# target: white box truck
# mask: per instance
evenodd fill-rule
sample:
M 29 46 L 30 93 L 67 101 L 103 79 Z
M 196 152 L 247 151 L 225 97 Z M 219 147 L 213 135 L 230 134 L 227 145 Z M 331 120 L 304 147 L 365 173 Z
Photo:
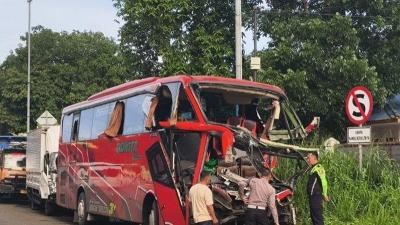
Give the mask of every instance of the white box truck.
M 46 215 L 51 215 L 54 211 L 56 207 L 55 201 L 56 195 L 57 158 L 60 129 L 60 125 L 55 125 L 53 126 L 48 126 L 36 129 L 30 132 L 27 137 L 26 162 L 26 169 L 27 175 L 26 179 L 27 193 L 30 200 L 32 209 L 38 209 L 43 207 Z

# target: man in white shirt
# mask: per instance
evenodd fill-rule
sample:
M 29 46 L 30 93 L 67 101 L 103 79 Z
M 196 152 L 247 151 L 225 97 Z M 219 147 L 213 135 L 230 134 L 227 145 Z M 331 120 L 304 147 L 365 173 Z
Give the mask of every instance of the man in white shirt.
M 194 221 L 196 225 L 207 225 L 218 224 L 218 220 L 215 214 L 213 206 L 213 199 L 212 192 L 208 186 L 211 181 L 211 173 L 207 171 L 202 171 L 200 177 L 200 182 L 194 185 L 190 189 L 189 194 L 189 198 L 191 205 Z

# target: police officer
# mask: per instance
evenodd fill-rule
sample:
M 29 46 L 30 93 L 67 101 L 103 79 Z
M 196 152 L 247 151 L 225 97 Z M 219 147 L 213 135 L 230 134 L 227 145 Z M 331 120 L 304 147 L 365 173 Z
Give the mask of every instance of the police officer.
M 273 186 L 269 183 L 272 179 L 271 171 L 267 170 L 262 170 L 259 178 L 251 178 L 245 181 L 241 181 L 239 184 L 239 193 L 242 199 L 247 203 L 246 220 L 245 225 L 268 225 L 268 214 L 271 213 L 274 221 L 274 225 L 279 225 L 279 221 L 278 214 L 276 206 L 276 191 Z M 244 189 L 246 186 L 250 186 L 250 194 L 247 200 L 244 195 Z
M 307 191 L 309 199 L 310 209 L 310 214 L 313 225 L 324 225 L 323 210 L 323 201 L 329 202 L 329 198 L 327 194 L 328 189 L 328 185 L 324 169 L 322 165 L 318 161 L 318 152 L 312 152 L 307 155 L 307 161 L 311 167 L 311 168 L 307 185 Z

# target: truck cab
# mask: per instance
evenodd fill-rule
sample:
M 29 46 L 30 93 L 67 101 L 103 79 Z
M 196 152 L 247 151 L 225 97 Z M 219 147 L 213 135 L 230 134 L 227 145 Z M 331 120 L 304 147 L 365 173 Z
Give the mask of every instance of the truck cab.
M 26 152 L 25 148 L 19 147 L 12 147 L 3 150 L 0 154 L 0 197 L 11 197 L 23 195 L 26 195 Z

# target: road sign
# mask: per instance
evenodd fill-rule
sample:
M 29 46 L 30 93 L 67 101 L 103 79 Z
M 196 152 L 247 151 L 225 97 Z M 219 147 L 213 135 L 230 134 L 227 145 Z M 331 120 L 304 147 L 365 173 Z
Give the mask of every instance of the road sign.
M 371 127 L 369 126 L 365 126 L 367 127 L 348 127 L 347 130 L 347 143 L 350 144 L 369 144 L 371 141 Z
M 251 70 L 260 70 L 261 68 L 261 61 L 260 57 L 251 57 L 251 61 L 250 65 L 251 63 L 250 67 L 251 65 Z
M 37 125 L 43 126 L 56 125 L 57 123 L 57 121 L 47 110 L 35 121 L 39 124 Z
M 372 95 L 369 90 L 365 87 L 361 86 L 357 86 L 352 89 L 351 89 L 346 98 L 345 104 L 346 114 L 351 123 L 355 124 L 356 125 L 361 125 L 366 122 L 367 122 L 372 113 L 373 109 L 373 99 Z

